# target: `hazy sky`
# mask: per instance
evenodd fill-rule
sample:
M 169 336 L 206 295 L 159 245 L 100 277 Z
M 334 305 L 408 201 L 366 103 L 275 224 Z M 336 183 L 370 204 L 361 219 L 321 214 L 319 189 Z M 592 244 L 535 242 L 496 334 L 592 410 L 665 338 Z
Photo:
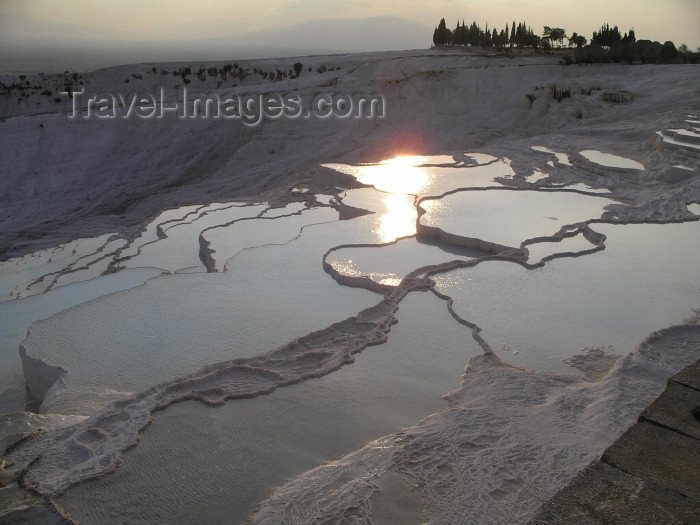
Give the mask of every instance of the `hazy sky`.
M 431 27 L 435 27 L 441 17 L 445 17 L 450 28 L 454 27 L 458 20 L 477 21 L 483 27 L 485 22 L 500 29 L 512 20 L 525 21 L 540 35 L 543 25 L 565 28 L 569 35 L 575 31 L 587 37 L 604 22 L 620 26 L 621 33 L 633 26 L 638 37 L 661 41 L 672 40 L 678 45 L 685 43 L 694 50 L 700 45 L 700 0 L 530 0 L 490 0 L 481 2 L 474 0 L 261 0 L 199 0 L 191 2 L 168 0 L 0 0 L 0 17 L 15 14 L 57 22 L 101 27 L 130 33 L 139 39 L 204 38 L 272 28 L 319 18 L 344 18 L 389 15 L 401 16 Z M 431 33 L 426 38 L 426 46 L 430 43 Z

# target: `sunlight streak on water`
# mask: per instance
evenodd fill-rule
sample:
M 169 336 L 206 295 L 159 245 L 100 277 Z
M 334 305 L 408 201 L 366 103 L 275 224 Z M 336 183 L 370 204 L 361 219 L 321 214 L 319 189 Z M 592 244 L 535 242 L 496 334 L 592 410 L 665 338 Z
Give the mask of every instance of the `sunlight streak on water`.
M 389 159 L 380 162 L 381 165 L 388 166 L 394 166 L 413 167 L 423 165 L 426 161 L 426 157 L 414 155 L 415 156 L 399 156 Z
M 400 237 L 416 234 L 416 219 L 417 215 L 415 206 L 403 195 L 387 194 L 384 198 L 384 203 L 389 212 L 381 216 L 376 233 L 382 242 L 390 242 Z
M 351 166 L 351 173 L 360 183 L 372 185 L 377 189 L 384 192 L 410 194 L 417 194 L 424 190 L 429 183 L 431 178 L 427 169 L 419 166 L 425 161 L 425 157 L 415 156 L 408 156 L 389 159 L 375 165 Z
M 420 192 L 425 188 L 429 181 L 429 174 L 425 168 L 396 163 L 370 167 L 368 173 L 362 175 L 360 179 L 365 179 L 376 187 L 382 191 L 394 193 L 415 194 Z

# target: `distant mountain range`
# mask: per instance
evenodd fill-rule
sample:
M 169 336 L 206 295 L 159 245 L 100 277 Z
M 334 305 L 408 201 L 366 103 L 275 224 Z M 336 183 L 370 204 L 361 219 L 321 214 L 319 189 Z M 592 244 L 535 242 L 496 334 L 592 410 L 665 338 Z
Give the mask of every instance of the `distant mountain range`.
M 431 44 L 432 28 L 403 18 L 390 16 L 365 18 L 312 20 L 290 26 L 267 30 L 221 36 L 222 21 L 217 22 L 219 35 L 202 39 L 178 38 L 148 41 L 133 33 L 103 28 L 58 23 L 18 16 L 9 16 L 0 20 L 0 72 L 11 73 L 53 72 L 67 70 L 86 70 L 132 62 L 213 60 L 284 57 L 301 55 L 326 54 L 425 48 Z M 237 27 L 233 20 L 230 27 Z
M 267 42 L 279 47 L 292 44 L 295 46 L 318 50 L 323 53 L 336 51 L 346 52 L 382 51 L 430 47 L 433 29 L 403 18 L 385 16 L 387 17 L 312 20 L 275 31 L 255 32 L 234 37 L 232 41 L 263 43 Z

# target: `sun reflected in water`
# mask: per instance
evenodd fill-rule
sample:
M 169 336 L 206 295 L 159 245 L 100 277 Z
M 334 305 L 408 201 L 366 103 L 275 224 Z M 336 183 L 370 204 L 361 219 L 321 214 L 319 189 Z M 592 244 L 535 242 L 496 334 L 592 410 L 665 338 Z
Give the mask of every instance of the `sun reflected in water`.
M 403 156 L 385 160 L 376 165 L 363 167 L 360 174 L 363 183 L 372 185 L 379 190 L 393 193 L 414 194 L 420 193 L 427 185 L 430 179 L 428 171 L 420 166 L 426 159 L 420 156 Z
M 379 191 L 408 194 L 417 194 L 425 191 L 431 185 L 431 174 L 428 169 L 421 166 L 431 159 L 421 156 L 401 156 L 382 161 L 378 164 L 360 165 L 332 164 L 323 164 L 323 166 L 354 176 L 361 183 L 373 186 Z
M 352 259 L 341 259 L 339 260 L 331 261 L 331 264 L 336 271 L 343 275 L 353 277 L 366 277 L 380 284 L 394 287 L 400 285 L 402 278 L 393 272 L 373 272 L 363 273 Z
M 392 242 L 398 238 L 416 234 L 416 222 L 417 212 L 412 197 L 406 195 L 396 194 L 387 194 L 384 198 L 384 203 L 386 207 L 386 211 L 379 217 L 379 224 L 375 231 L 381 242 Z
M 378 218 L 374 231 L 380 242 L 384 243 L 393 241 L 400 237 L 410 236 L 416 233 L 415 223 L 417 216 L 414 196 L 424 193 L 432 186 L 434 175 L 423 165 L 432 159 L 422 156 L 398 156 L 375 164 L 365 165 L 324 164 L 324 166 L 353 176 L 361 183 L 372 186 L 377 190 L 385 193 L 383 200 L 384 210 Z
M 421 223 L 425 225 L 438 225 L 446 213 L 449 213 L 449 210 L 441 200 L 431 200 L 433 199 L 421 202 L 420 206 L 426 212 L 421 218 Z
M 400 278 L 394 274 L 390 274 L 389 276 L 381 278 L 379 281 L 380 284 L 395 287 L 401 284 L 401 278 Z

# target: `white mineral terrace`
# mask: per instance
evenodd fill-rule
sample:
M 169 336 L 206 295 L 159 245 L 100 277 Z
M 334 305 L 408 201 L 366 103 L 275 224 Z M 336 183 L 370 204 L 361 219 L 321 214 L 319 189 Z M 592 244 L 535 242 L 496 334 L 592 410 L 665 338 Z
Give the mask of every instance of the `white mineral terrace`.
M 272 121 L 249 130 L 202 120 L 189 123 L 71 121 L 45 101 L 31 109 L 4 99 L 0 147 L 18 152 L 0 166 L 0 188 L 4 196 L 0 274 L 0 441 L 2 448 L 0 521 L 16 512 L 49 513 L 46 504 L 78 523 L 333 523 L 349 520 L 366 523 L 522 523 L 631 425 L 674 373 L 698 359 L 700 290 L 700 165 L 695 138 L 697 70 L 686 66 L 630 68 L 612 64 L 567 69 L 550 57 L 486 57 L 441 50 L 300 58 L 312 72 L 273 85 L 311 96 L 321 89 L 356 90 L 375 85 L 388 99 L 385 120 Z M 85 76 L 95 90 L 123 84 L 125 74 L 144 90 L 161 78 L 148 73 L 166 66 L 148 64 L 106 69 Z M 564 83 L 632 92 L 631 100 L 613 105 L 593 96 L 558 102 L 537 86 Z M 198 92 L 219 94 L 269 88 L 251 77 L 236 87 L 203 80 Z M 245 67 L 270 69 L 273 60 L 244 63 Z M 161 75 L 173 89 L 178 77 Z

